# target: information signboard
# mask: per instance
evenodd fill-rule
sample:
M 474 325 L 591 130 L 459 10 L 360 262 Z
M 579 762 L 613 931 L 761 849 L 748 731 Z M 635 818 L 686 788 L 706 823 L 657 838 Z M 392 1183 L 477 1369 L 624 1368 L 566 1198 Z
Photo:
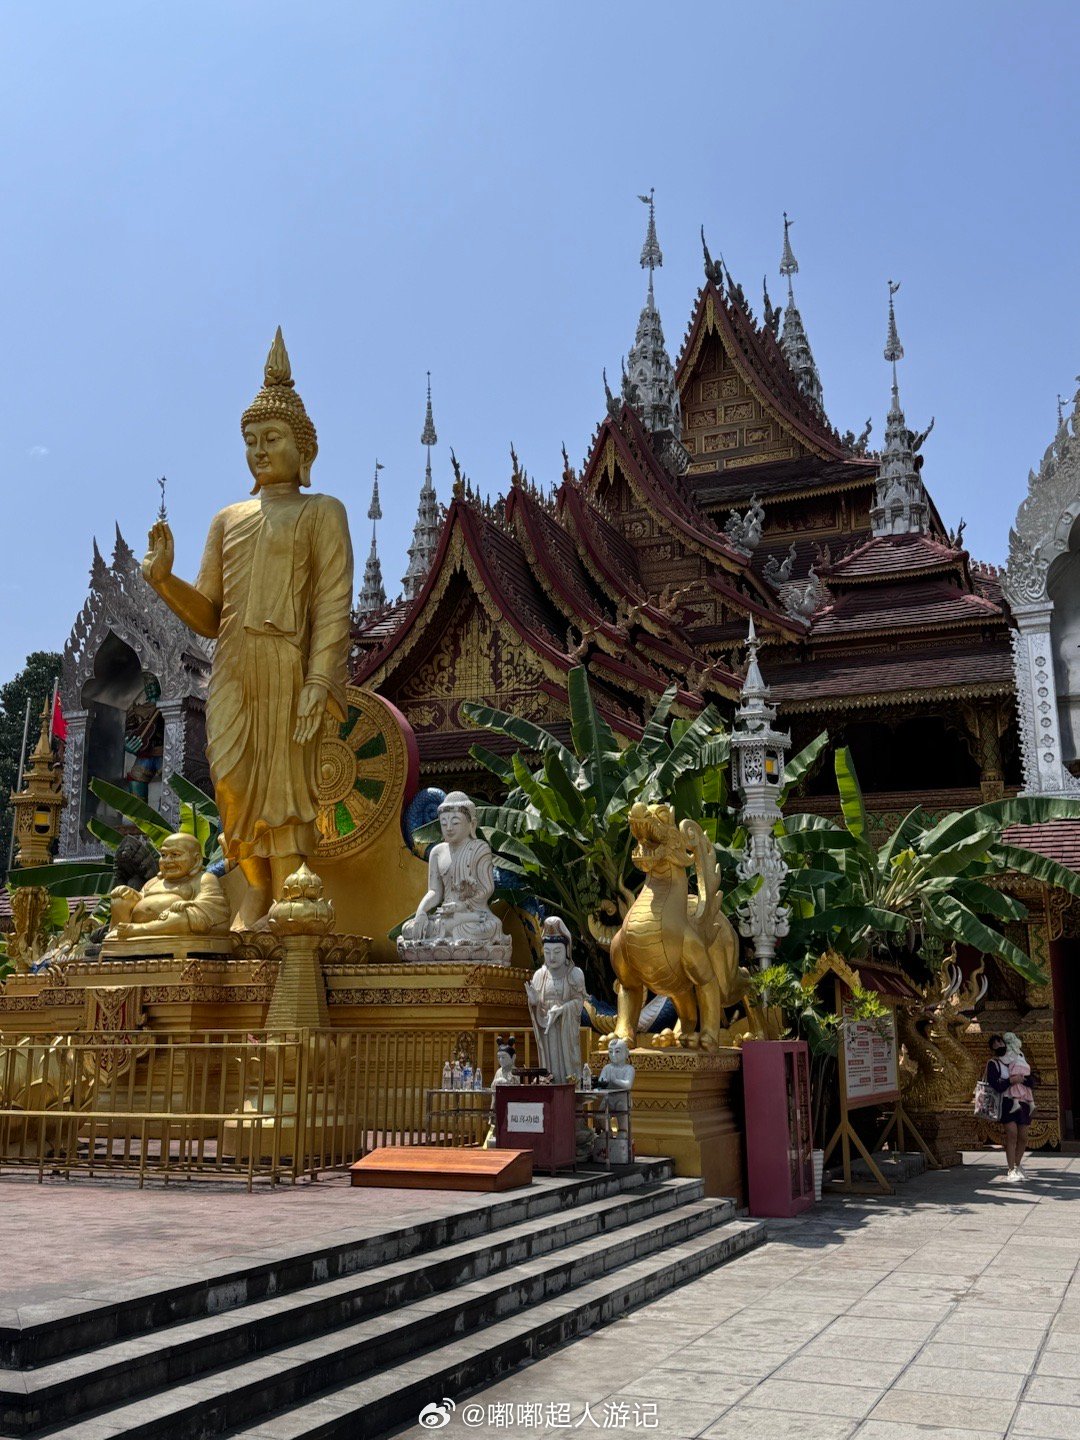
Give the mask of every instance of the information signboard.
M 545 1128 L 544 1119 L 544 1105 L 536 1103 L 509 1102 L 506 1108 L 506 1127 L 508 1132 L 513 1133 L 529 1132 L 534 1133 L 543 1133 Z
M 841 1012 L 843 1023 L 844 1073 L 848 1108 L 887 1103 L 899 1099 L 895 1011 L 891 1009 L 878 1020 L 858 1021 L 854 1020 L 854 1007 L 849 997 L 842 1002 Z

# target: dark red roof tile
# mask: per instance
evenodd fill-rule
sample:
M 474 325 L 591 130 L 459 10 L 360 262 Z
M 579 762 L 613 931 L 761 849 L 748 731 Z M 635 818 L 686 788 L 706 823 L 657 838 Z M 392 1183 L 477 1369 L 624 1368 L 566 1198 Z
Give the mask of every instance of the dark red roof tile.
M 1009 694 L 1013 687 L 1012 659 L 1004 631 L 998 643 L 961 647 L 933 647 L 905 649 L 892 654 L 848 654 L 834 658 L 815 658 L 807 661 L 765 666 L 773 697 L 787 708 L 812 708 L 811 702 L 849 697 L 893 697 L 903 692 L 962 690 L 967 687 L 984 687 L 984 692 Z
M 1080 874 L 1080 821 L 1060 820 L 1028 826 L 1020 825 L 1011 826 L 1003 831 L 1002 838 L 1005 844 L 1034 851 Z
M 817 637 L 881 630 L 931 629 L 1004 620 L 1001 610 L 988 599 L 962 590 L 942 579 L 905 584 L 887 584 L 879 586 L 863 586 L 835 597 L 832 603 L 813 617 L 813 635 Z

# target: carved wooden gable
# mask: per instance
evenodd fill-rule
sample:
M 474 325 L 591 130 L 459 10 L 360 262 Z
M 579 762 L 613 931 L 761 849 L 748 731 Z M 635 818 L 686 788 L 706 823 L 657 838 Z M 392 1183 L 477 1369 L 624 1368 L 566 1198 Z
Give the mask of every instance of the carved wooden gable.
M 681 391 L 684 445 L 690 454 L 690 472 L 730 471 L 759 464 L 794 459 L 808 452 L 778 420 L 773 418 L 731 360 L 719 335 L 714 330 L 705 335 Z
M 380 689 L 402 710 L 419 735 L 462 730 L 471 731 L 479 742 L 483 737 L 460 712 L 465 701 L 489 705 L 540 723 L 563 718 L 565 711 L 541 687 L 546 677 L 538 660 L 509 625 L 495 625 L 471 588 L 463 589 L 441 630 L 436 646 L 403 677 L 399 687 L 396 676 Z

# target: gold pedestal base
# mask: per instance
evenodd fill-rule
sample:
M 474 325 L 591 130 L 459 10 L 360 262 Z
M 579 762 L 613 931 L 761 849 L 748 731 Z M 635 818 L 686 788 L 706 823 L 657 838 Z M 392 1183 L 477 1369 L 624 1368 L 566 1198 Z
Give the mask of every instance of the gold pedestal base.
M 743 1204 L 742 1103 L 732 1093 L 742 1059 L 739 1050 L 724 1048 L 715 1053 L 674 1049 L 634 1049 L 630 1058 L 637 1071 L 632 1096 L 632 1134 L 636 1154 L 673 1158 L 678 1176 L 704 1178 L 707 1195 L 733 1197 Z M 602 1051 L 589 1057 L 593 1073 L 598 1075 L 607 1057 Z
M 326 992 L 320 952 L 332 938 L 315 935 L 287 935 L 280 940 L 281 955 L 278 974 L 266 1016 L 265 1027 L 270 1030 L 326 1029 L 329 1025 Z
M 101 956 L 102 960 L 117 959 L 154 959 L 159 958 L 180 959 L 231 956 L 235 948 L 234 936 L 230 933 L 221 935 L 148 937 L 125 939 L 107 939 L 102 943 Z

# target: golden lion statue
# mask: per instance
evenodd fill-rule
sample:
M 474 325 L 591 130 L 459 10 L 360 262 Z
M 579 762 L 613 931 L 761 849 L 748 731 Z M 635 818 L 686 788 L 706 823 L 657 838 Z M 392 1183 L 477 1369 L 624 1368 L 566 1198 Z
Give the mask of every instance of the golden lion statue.
M 659 1037 L 657 1043 L 716 1050 L 724 1037 L 724 1009 L 741 996 L 745 974 L 738 969 L 739 943 L 734 929 L 721 910 L 721 898 L 714 848 L 699 824 L 687 818 L 677 825 L 671 805 L 634 803 L 628 822 L 636 843 L 632 861 L 646 874 L 646 882 L 617 929 L 590 919 L 590 929 L 597 941 L 609 947 L 613 969 L 619 982 L 615 1035 L 633 1045 L 647 989 L 672 999 L 679 1018 L 674 1030 Z M 689 895 L 686 871 L 693 864 L 697 878 L 697 895 Z

